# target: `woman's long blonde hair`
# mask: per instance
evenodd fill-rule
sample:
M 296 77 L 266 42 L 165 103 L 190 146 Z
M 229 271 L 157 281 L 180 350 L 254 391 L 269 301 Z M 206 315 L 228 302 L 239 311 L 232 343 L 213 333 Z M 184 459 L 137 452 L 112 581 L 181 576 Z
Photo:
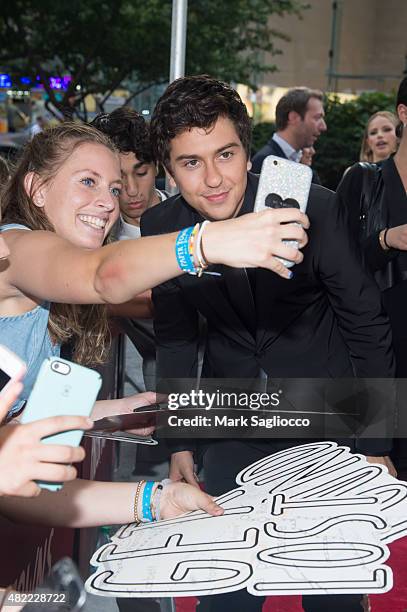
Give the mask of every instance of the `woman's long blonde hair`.
M 382 117 L 390 121 L 394 126 L 396 130 L 400 122 L 397 116 L 393 113 L 389 111 L 378 111 L 370 116 L 367 122 L 364 132 L 362 140 L 359 158 L 360 161 L 368 162 L 373 163 L 373 154 L 368 144 L 368 134 L 370 125 L 373 120 L 378 117 Z
M 22 155 L 1 195 L 1 203 L 2 223 L 18 223 L 35 230 L 55 231 L 43 209 L 35 205 L 33 199 L 35 188 L 28 194 L 24 184 L 25 175 L 33 171 L 38 177 L 36 188 L 52 181 L 61 167 L 74 150 L 83 144 L 90 143 L 101 144 L 116 153 L 116 149 L 109 138 L 91 126 L 67 122 L 37 134 L 25 147 Z M 53 342 L 64 343 L 69 342 L 73 348 L 73 357 L 79 364 L 94 365 L 102 363 L 107 359 L 111 339 L 108 324 L 106 307 L 102 305 L 79 305 L 52 303 L 51 306 L 48 327 Z

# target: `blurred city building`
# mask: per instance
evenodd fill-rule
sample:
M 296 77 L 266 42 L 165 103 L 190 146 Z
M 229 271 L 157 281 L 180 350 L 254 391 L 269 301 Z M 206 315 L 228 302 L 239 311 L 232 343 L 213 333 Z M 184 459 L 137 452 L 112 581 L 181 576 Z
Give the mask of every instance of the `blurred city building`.
M 268 63 L 275 63 L 279 71 L 262 75 L 252 75 L 259 89 L 254 93 L 244 86 L 238 89 L 256 120 L 273 120 L 275 105 L 289 87 L 303 85 L 329 92 L 337 92 L 344 99 L 366 91 L 378 91 L 389 92 L 397 88 L 398 83 L 407 70 L 407 0 L 309 0 L 310 9 L 304 10 L 302 20 L 295 16 L 278 17 L 274 15 L 270 18 L 270 28 L 284 32 L 290 37 L 290 41 L 278 41 L 278 46 L 282 51 L 282 55 L 261 58 Z
M 283 53 L 273 56 L 264 55 L 258 59 L 263 63 L 276 65 L 278 70 L 272 73 L 252 75 L 252 81 L 257 87 L 255 91 L 246 86 L 237 84 L 237 88 L 255 122 L 274 120 L 276 104 L 289 87 L 302 85 L 337 94 L 343 102 L 365 91 L 377 91 L 390 92 L 395 90 L 403 74 L 407 74 L 407 0 L 308 0 L 309 8 L 303 11 L 301 19 L 293 15 L 281 17 L 272 14 L 269 21 L 270 30 L 280 31 L 289 36 L 290 40 L 277 40 L 276 45 Z M 29 127 L 40 114 L 51 124 L 57 120 L 46 108 L 47 95 L 42 86 L 25 77 L 13 81 L 8 73 L 0 73 L 0 146 L 14 147 L 19 145 L 29 137 Z M 100 111 L 109 112 L 125 103 L 132 105 L 148 119 L 151 114 L 157 100 L 165 88 L 165 84 L 155 85 L 135 96 L 131 92 L 137 90 L 137 83 L 124 82 L 100 107 L 99 102 L 104 99 L 104 93 L 87 96 L 82 103 L 82 116 L 89 121 Z M 60 77 L 51 77 L 50 82 L 56 96 L 63 94 L 71 77 L 67 75 Z

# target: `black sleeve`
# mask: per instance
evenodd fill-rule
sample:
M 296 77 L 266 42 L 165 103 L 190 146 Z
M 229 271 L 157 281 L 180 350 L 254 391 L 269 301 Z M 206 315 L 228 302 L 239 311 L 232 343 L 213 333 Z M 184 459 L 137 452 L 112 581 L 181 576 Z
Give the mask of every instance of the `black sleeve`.
M 197 310 L 187 302 L 179 285 L 174 279 L 161 284 L 153 289 L 152 296 L 154 307 L 154 327 L 156 342 L 156 376 L 158 392 L 179 392 L 183 390 L 181 384 L 178 390 L 176 381 L 166 382 L 170 379 L 196 379 L 197 375 L 199 335 L 199 323 Z M 156 219 L 152 220 L 153 214 L 145 214 L 142 219 L 141 230 L 143 236 L 158 234 L 155 228 L 161 225 Z M 182 450 L 195 450 L 195 440 L 187 439 L 183 440 L 167 439 L 171 451 L 176 452 Z
M 324 206 L 324 211 L 319 217 L 320 252 L 318 258 L 319 275 L 327 290 L 329 301 L 335 313 L 340 331 L 348 347 L 355 375 L 360 378 L 393 378 L 395 374 L 395 364 L 389 320 L 382 308 L 380 291 L 374 282 L 365 272 L 349 235 L 349 231 L 341 208 L 338 204 L 335 194 L 331 194 Z M 378 455 L 387 454 L 391 448 L 391 440 L 377 440 L 366 438 L 358 440 L 358 448 L 365 454 Z M 390 394 L 392 384 L 389 380 Z
M 182 290 L 174 282 L 169 281 L 153 289 L 152 295 L 154 307 L 154 328 L 156 340 L 156 366 L 157 392 L 182 392 L 186 390 L 181 379 L 196 379 L 198 366 L 199 327 L 198 314 L 195 308 L 188 304 L 182 294 Z M 195 451 L 196 442 L 192 439 L 168 439 L 167 443 L 172 453 L 184 450 Z
M 390 261 L 397 257 L 399 251 L 395 249 L 385 250 L 380 246 L 379 237 L 380 232 L 378 231 L 367 238 L 363 241 L 362 246 L 366 263 L 371 271 L 375 272 L 385 268 Z
M 153 289 L 152 296 L 154 307 L 154 328 L 157 346 L 157 379 L 172 378 L 197 378 L 197 360 L 199 337 L 199 327 L 198 314 L 195 308 L 187 303 L 182 294 L 182 290 L 171 280 Z
M 351 237 L 359 250 L 366 266 L 373 273 L 381 269 L 385 268 L 390 261 L 397 256 L 397 251 L 393 249 L 386 251 L 381 247 L 379 240 L 379 235 L 381 230 L 374 233 L 367 237 L 363 235 L 360 216 L 361 212 L 361 201 L 363 185 L 363 175 L 364 169 L 360 164 L 356 164 L 346 171 L 337 189 L 338 203 L 343 212 Z

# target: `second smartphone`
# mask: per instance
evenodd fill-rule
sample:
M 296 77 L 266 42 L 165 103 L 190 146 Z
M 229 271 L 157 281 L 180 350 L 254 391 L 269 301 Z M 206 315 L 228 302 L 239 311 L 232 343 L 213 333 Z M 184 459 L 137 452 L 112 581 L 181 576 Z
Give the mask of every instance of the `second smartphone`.
M 53 416 L 66 415 L 90 416 L 102 383 L 101 375 L 93 370 L 60 358 L 54 357 L 44 360 L 22 415 L 21 422 L 26 423 Z M 71 430 L 43 438 L 42 442 L 48 444 L 56 444 L 74 446 L 78 446 L 84 433 L 82 430 Z M 47 483 L 40 481 L 39 486 L 52 490 L 59 490 L 63 485 L 59 483 Z

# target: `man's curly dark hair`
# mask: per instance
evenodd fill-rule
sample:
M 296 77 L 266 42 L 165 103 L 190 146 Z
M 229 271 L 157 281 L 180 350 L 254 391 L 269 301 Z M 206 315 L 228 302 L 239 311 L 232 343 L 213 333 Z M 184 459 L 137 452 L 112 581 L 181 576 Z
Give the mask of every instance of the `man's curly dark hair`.
M 110 113 L 103 113 L 96 116 L 90 124 L 111 138 L 120 153 L 127 153 L 132 152 L 140 162 L 147 163 L 155 162 L 151 147 L 149 126 L 141 115 L 135 110 L 129 107 L 124 106 L 114 110 Z
M 237 92 L 228 84 L 205 75 L 180 78 L 171 83 L 159 100 L 153 113 L 150 128 L 151 141 L 154 157 L 169 169 L 170 149 L 171 140 L 178 135 L 193 128 L 209 129 L 213 126 L 219 117 L 226 117 L 232 121 L 249 159 L 250 155 L 250 148 L 252 125 L 245 106 Z

